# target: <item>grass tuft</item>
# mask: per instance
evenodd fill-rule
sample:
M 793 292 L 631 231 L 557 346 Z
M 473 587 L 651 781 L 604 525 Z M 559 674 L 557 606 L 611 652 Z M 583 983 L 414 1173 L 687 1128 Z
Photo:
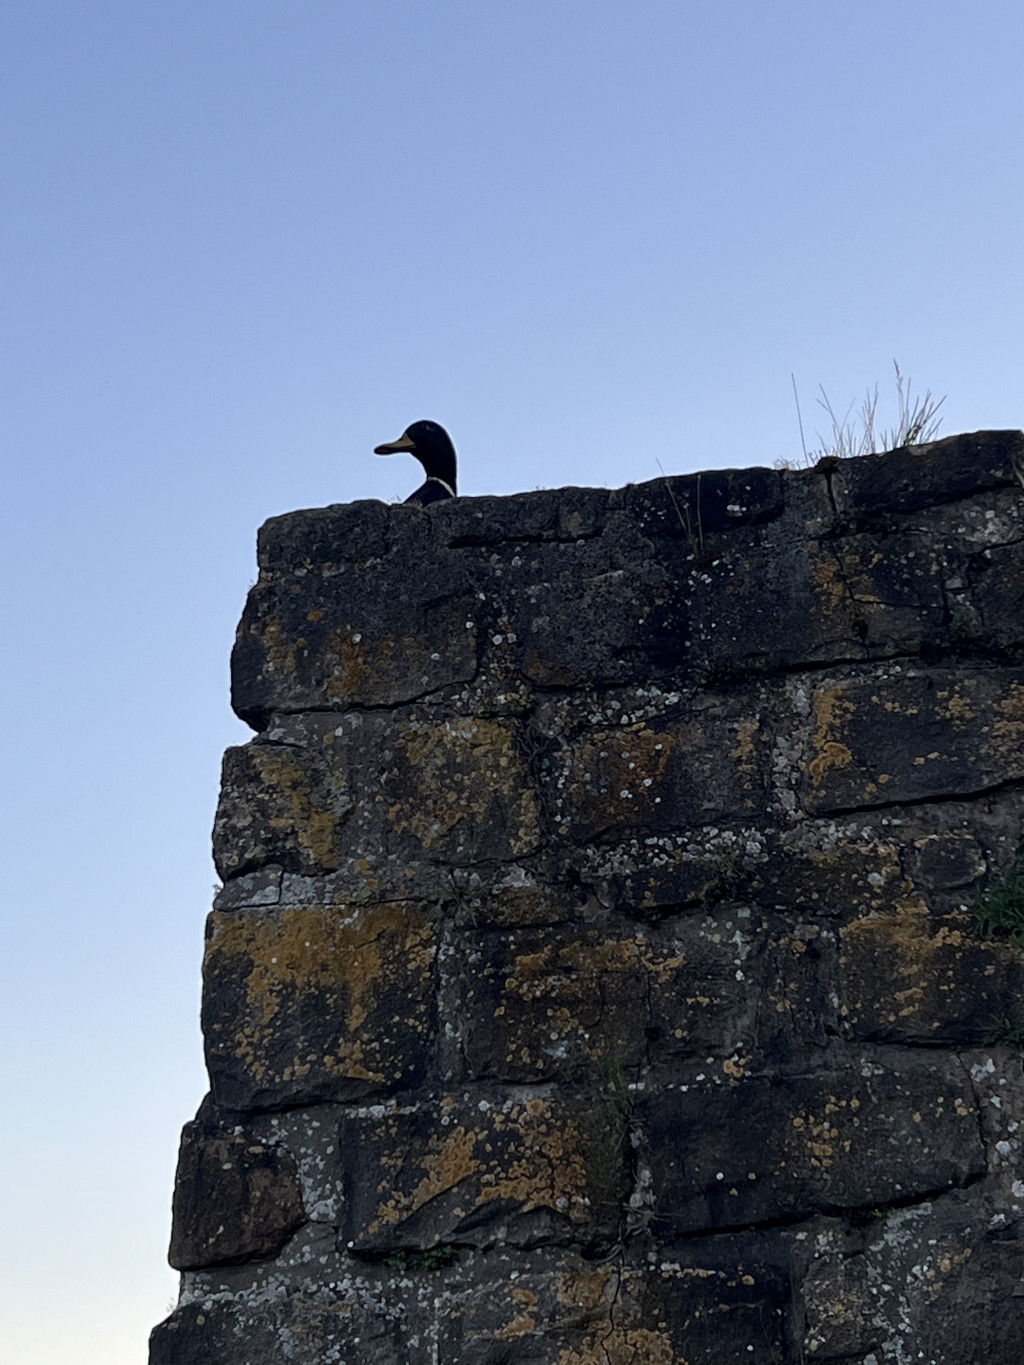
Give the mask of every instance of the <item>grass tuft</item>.
M 981 932 L 989 937 L 1007 937 L 1024 949 L 1024 851 L 1021 851 L 1005 871 L 983 891 L 974 909 L 974 917 Z
M 1007 1015 L 992 1016 L 986 1023 L 983 1040 L 986 1045 L 991 1046 L 1007 1047 L 1019 1053 L 1024 1053 L 1024 1027 L 1016 1023 Z
M 819 385 L 818 404 L 828 417 L 831 429 L 826 435 L 816 431 L 818 446 L 810 451 L 807 446 L 795 376 L 791 376 L 799 426 L 804 467 L 810 467 L 825 459 L 848 458 L 928 442 L 935 438 L 941 423 L 938 412 L 946 398 L 935 399 L 929 389 L 920 398 L 913 395 L 911 379 L 903 377 L 898 362 L 894 360 L 897 397 L 897 421 L 891 428 L 880 427 L 878 420 L 879 389 L 868 390 L 858 408 L 852 400 L 840 418 L 823 386 Z M 791 467 L 785 460 L 780 467 Z

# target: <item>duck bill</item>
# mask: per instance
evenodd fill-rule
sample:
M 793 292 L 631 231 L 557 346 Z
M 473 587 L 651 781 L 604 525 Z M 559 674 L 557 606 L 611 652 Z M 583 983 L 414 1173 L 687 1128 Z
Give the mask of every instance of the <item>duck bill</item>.
M 415 442 L 409 437 L 408 432 L 404 432 L 395 442 L 380 445 L 374 449 L 374 453 L 380 455 L 389 455 L 394 453 L 411 452 L 415 451 Z

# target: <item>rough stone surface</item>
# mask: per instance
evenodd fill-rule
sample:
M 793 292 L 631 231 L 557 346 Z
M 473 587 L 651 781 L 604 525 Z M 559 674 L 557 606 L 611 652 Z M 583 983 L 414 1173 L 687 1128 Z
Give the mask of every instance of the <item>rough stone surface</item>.
M 294 1159 L 281 1148 L 247 1140 L 245 1134 L 207 1129 L 198 1122 L 186 1125 L 181 1141 L 173 1211 L 173 1230 L 169 1261 L 176 1269 L 188 1269 L 271 1257 L 283 1247 L 289 1236 L 306 1222 Z M 224 1209 L 230 1209 L 233 1216 L 224 1222 Z
M 180 1305 L 152 1334 L 150 1365 L 804 1365 L 1018 1365 L 1024 1333 L 1023 952 L 1007 939 L 982 937 L 971 910 L 1019 854 L 1024 813 L 1024 496 L 1013 469 L 1024 459 L 1023 435 L 996 431 L 794 472 L 730 469 L 611 491 L 575 489 L 446 502 L 426 510 L 368 502 L 279 516 L 260 531 L 260 576 L 245 608 L 233 657 L 233 705 L 258 733 L 226 755 L 213 844 L 223 884 L 208 925 L 203 1016 L 212 1091 L 182 1137 L 170 1260 L 183 1271 Z

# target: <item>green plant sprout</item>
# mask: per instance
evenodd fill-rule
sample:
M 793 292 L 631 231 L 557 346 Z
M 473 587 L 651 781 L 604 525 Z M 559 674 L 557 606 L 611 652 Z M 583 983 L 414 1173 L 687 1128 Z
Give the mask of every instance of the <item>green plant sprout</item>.
M 983 891 L 974 908 L 974 918 L 983 934 L 990 937 L 995 936 L 1009 937 L 1019 947 L 1024 948 L 1024 850 L 1021 850 L 1000 876 Z
M 996 1015 L 985 1021 L 983 1040 L 987 1046 L 1000 1046 L 1009 1048 L 1020 1053 L 1024 1053 L 1024 1026 L 1017 1024 L 1007 1015 Z

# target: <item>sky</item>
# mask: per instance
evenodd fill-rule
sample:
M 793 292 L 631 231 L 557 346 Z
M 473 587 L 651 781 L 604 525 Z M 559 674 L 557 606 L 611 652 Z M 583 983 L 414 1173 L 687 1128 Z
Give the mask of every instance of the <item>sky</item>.
M 1016 2 L 926 0 L 308 0 L 9 0 L 0 14 L 0 398 L 3 751 L 0 824 L 4 859 L 0 1186 L 0 1358 L 14 1365 L 138 1365 L 177 1288 L 165 1258 L 177 1137 L 206 1090 L 198 1022 L 203 924 L 215 878 L 208 848 L 222 750 L 250 734 L 228 708 L 228 651 L 255 568 L 254 533 L 266 517 L 304 506 L 407 495 L 422 478 L 411 458 L 374 459 L 372 449 L 424 416 L 443 423 L 456 439 L 463 495 L 581 484 L 613 487 L 674 473 L 802 458 L 791 376 L 795 376 L 809 446 L 829 425 L 814 400 L 820 384 L 840 413 L 878 383 L 882 421 L 895 418 L 892 364 L 944 401 L 942 433 L 1024 424 L 1021 242 L 1024 237 L 1024 7 Z

